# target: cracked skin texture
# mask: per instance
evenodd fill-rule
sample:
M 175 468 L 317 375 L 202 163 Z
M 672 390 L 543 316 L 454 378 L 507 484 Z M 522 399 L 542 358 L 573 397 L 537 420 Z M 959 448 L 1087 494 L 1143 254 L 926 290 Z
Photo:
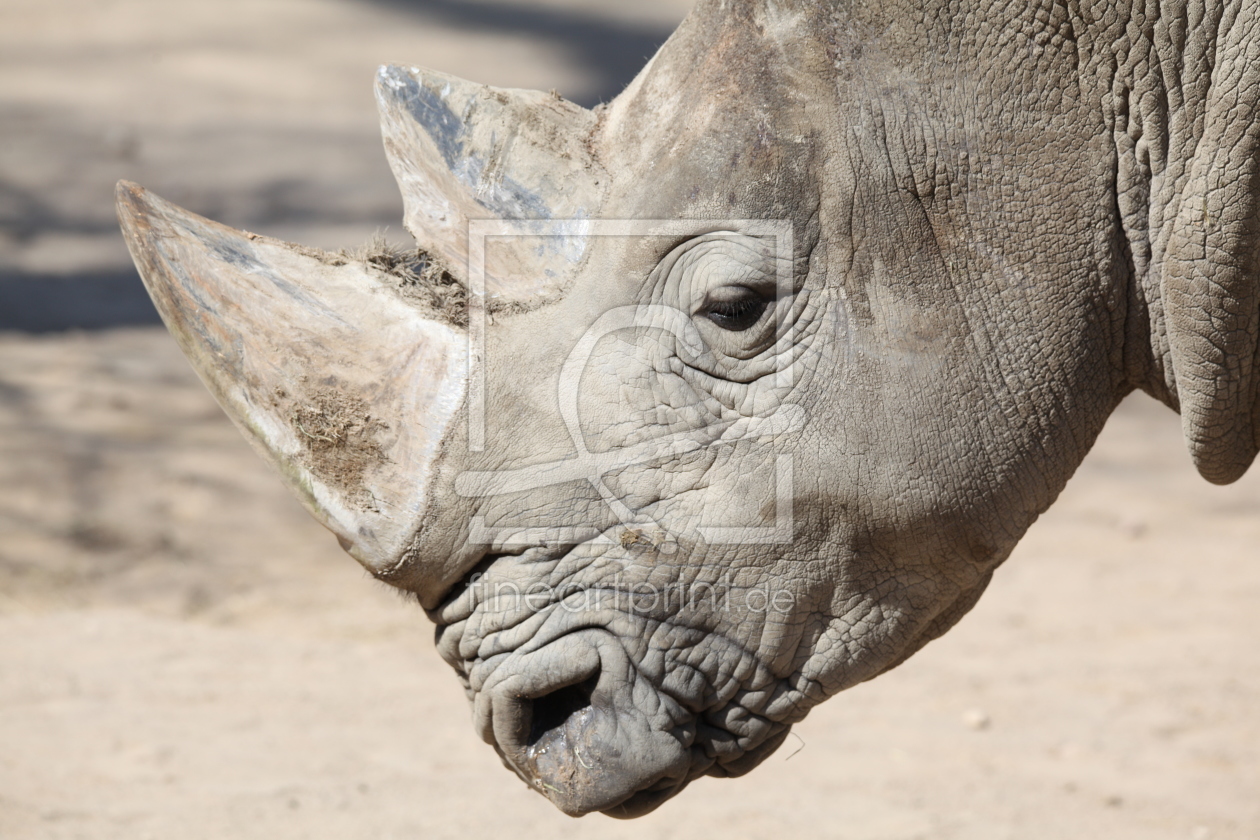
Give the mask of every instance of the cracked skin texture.
M 416 596 L 437 624 L 437 647 L 465 683 L 478 731 L 512 770 L 567 812 L 634 816 L 652 809 L 702 775 L 739 775 L 763 760 L 816 703 L 895 666 L 954 624 L 978 599 L 994 570 L 1062 489 L 1123 397 L 1138 388 L 1181 411 L 1188 447 L 1202 475 L 1218 483 L 1239 477 L 1257 452 L 1257 134 L 1260 130 L 1260 5 L 725 2 L 706 0 L 623 95 L 582 124 L 582 166 L 565 157 L 565 173 L 604 219 L 714 220 L 692 236 L 595 237 L 559 292 L 496 317 L 485 333 L 485 446 L 471 445 L 466 404 L 447 427 L 430 479 L 425 516 L 398 562 L 373 571 Z M 791 540 L 716 540 L 707 528 L 773 524 L 781 456 L 791 456 Z M 787 220 L 793 233 L 791 253 L 768 252 L 732 219 Z M 723 294 L 751 288 L 765 311 L 749 328 L 731 329 Z M 528 483 L 575 454 L 604 465 L 596 474 Z M 510 537 L 557 523 L 573 529 L 566 539 Z M 515 186 L 538 181 L 493 157 Z M 576 378 L 566 365 L 580 346 L 585 356 Z M 500 276 L 527 276 L 527 266 L 510 264 Z M 441 160 L 455 171 L 460 163 L 452 145 Z
M 1204 476 L 1219 481 L 1238 476 L 1256 452 L 1252 420 L 1256 316 L 1254 246 L 1248 245 L 1254 153 L 1248 146 L 1260 78 L 1247 58 L 1255 10 L 987 5 L 704 4 L 605 118 L 599 160 L 611 179 L 601 213 L 610 218 L 790 218 L 796 234 L 795 307 L 786 315 L 815 349 L 789 396 L 811 419 L 794 438 L 797 536 L 789 547 L 686 546 L 683 560 L 659 556 L 618 567 L 622 586 L 654 580 L 712 581 L 732 568 L 758 584 L 791 590 L 796 608 L 787 616 L 660 614 L 585 618 L 617 632 L 637 667 L 604 693 L 626 695 L 646 680 L 682 709 L 656 703 L 654 729 L 677 731 L 694 756 L 677 778 L 743 770 L 815 703 L 901 662 L 965 614 L 1028 525 L 1052 503 L 1122 397 L 1136 387 L 1185 412 L 1188 444 Z M 587 324 L 583 311 L 650 300 L 686 306 L 653 272 L 664 246 L 594 253 L 562 303 L 500 324 L 487 353 L 491 402 L 532 429 L 530 452 L 561 454 L 566 442 L 555 412 L 494 361 L 524 353 L 545 381 Z M 441 648 L 478 695 L 493 690 L 495 668 L 529 668 L 506 653 L 546 636 L 549 622 L 533 611 L 500 611 L 491 598 L 465 610 L 436 609 Z M 689 523 L 739 495 L 727 470 L 748 471 L 761 455 L 752 451 L 618 476 L 617 494 Z M 648 426 L 620 414 L 630 405 L 673 429 L 688 421 L 660 415 L 661 393 L 641 394 L 644 379 L 675 395 L 688 386 L 630 374 L 587 407 L 589 441 Z M 592 589 L 611 572 L 572 554 L 519 567 L 506 557 L 486 571 L 488 578 Z M 600 502 L 571 487 L 556 496 L 494 502 L 503 518 L 544 520 L 550 507 L 598 522 Z M 1240 193 L 1237 203 L 1209 197 L 1215 228 L 1183 224 L 1198 181 Z M 479 458 L 478 469 L 500 469 L 528 458 L 505 425 Z M 1214 328 L 1227 314 L 1237 323 L 1232 333 Z M 1223 279 L 1195 291 L 1194 275 Z

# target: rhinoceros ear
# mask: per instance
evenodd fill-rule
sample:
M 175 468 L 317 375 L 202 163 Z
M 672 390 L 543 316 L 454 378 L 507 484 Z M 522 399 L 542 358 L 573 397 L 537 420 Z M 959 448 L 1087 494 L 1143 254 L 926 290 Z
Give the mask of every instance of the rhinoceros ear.
M 423 249 L 440 257 L 454 276 L 467 281 L 470 248 L 476 265 L 482 236 L 469 236 L 469 222 L 484 220 L 536 222 L 532 236 L 497 236 L 485 255 L 485 294 L 490 298 L 524 301 L 562 289 L 587 250 L 587 220 L 595 216 L 600 196 L 599 176 L 589 143 L 597 124 L 595 113 L 548 93 L 493 88 L 424 69 L 384 66 L 378 72 L 376 90 L 385 150 L 404 199 L 405 224 Z
M 1185 437 L 1200 474 L 1214 483 L 1229 483 L 1244 475 L 1260 447 L 1260 359 L 1256 358 L 1260 325 L 1260 100 L 1254 95 L 1260 88 L 1260 60 L 1254 40 L 1248 40 L 1252 27 L 1240 24 L 1227 28 L 1225 38 L 1235 43 L 1218 45 L 1216 54 L 1222 58 L 1212 74 L 1202 133 L 1165 253 L 1161 281 L 1169 345 Z
M 335 533 L 353 556 L 375 573 L 386 572 L 400 562 L 422 517 L 426 501 L 426 479 L 451 416 L 462 400 L 466 379 L 467 340 L 462 331 L 428 315 L 399 296 L 391 277 L 360 263 L 228 228 L 187 212 L 124 181 L 117 188 L 118 213 L 131 254 L 162 317 L 198 373 L 227 413 L 266 459 L 276 466 L 315 517 Z

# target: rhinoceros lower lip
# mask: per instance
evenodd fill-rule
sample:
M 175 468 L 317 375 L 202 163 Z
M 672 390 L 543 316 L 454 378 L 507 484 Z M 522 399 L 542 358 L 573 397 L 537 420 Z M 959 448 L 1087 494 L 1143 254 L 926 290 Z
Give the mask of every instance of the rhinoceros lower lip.
M 648 787 L 636 792 L 615 806 L 602 809 L 601 813 L 614 818 L 623 819 L 632 819 L 649 813 L 681 791 L 691 779 L 687 777 L 682 779 L 664 779 Z

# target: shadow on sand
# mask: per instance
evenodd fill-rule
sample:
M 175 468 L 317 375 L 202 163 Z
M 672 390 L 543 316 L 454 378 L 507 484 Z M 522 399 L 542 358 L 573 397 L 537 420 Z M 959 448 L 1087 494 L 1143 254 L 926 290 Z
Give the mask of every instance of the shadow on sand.
M 671 27 L 615 20 L 594 13 L 486 0 L 359 0 L 414 15 L 417 20 L 471 33 L 510 34 L 531 37 L 561 52 L 586 75 L 588 93 L 576 100 L 587 107 L 613 98 L 628 84 L 671 33 Z M 42 332 L 156 324 L 161 323 L 134 269 L 113 269 L 65 275 L 43 275 L 0 270 L 0 330 Z M 48 231 L 75 231 L 106 236 L 115 232 L 84 220 L 64 217 L 28 196 L 0 195 L 0 231 L 22 239 Z M 281 224 L 326 222 L 319 202 L 301 202 L 300 206 L 276 208 L 276 204 L 263 201 L 274 209 L 267 216 L 245 220 L 253 229 L 267 229 Z M 352 220 L 338 218 L 339 222 L 353 221 L 378 222 L 374 219 Z

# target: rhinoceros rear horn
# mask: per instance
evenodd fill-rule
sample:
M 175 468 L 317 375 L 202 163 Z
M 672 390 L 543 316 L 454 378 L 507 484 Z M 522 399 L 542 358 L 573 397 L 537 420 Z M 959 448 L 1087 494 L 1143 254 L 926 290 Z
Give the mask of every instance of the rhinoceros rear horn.
M 362 263 L 230 229 L 187 212 L 124 181 L 117 188 L 118 212 L 128 246 L 161 316 L 218 402 L 266 459 L 273 463 L 312 513 L 337 536 L 354 557 L 374 572 L 385 573 L 401 561 L 424 513 L 427 477 L 447 426 L 465 391 L 467 344 L 463 331 L 400 296 L 395 278 Z
M 1170 353 L 1185 436 L 1197 468 L 1207 480 L 1224 484 L 1243 476 L 1260 448 L 1260 168 L 1260 102 L 1250 93 L 1260 88 L 1260 63 L 1250 34 L 1253 28 L 1240 23 L 1226 29 L 1228 42 L 1215 48 L 1221 59 L 1214 70 L 1206 102 L 1202 138 L 1198 141 L 1165 255 L 1161 282 Z
M 598 168 L 590 147 L 598 123 L 594 113 L 549 93 L 491 88 L 425 69 L 384 66 L 378 71 L 376 91 L 385 150 L 404 199 L 405 224 L 423 249 L 440 257 L 454 276 L 467 281 L 470 254 L 483 266 L 486 297 L 524 302 L 560 290 L 586 252 L 586 221 L 597 213 L 600 194 Z M 470 235 L 470 224 L 485 221 L 537 223 L 531 232 L 528 225 L 497 229 L 491 251 L 478 253 L 486 233 L 495 229 L 481 226 Z

